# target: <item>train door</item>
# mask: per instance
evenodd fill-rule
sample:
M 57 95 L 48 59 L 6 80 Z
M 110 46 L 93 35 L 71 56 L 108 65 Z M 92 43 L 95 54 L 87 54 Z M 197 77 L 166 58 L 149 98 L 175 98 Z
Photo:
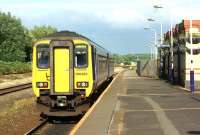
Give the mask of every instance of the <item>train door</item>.
M 61 48 L 57 47 L 53 49 L 54 57 L 54 88 L 55 92 L 69 92 L 69 82 L 70 78 L 69 75 L 69 48 L 65 47 Z M 60 61 L 63 60 L 62 62 Z
M 52 41 L 50 47 L 50 55 L 51 63 L 50 61 L 51 83 L 51 95 L 68 95 L 71 93 L 73 93 L 73 45 L 71 42 L 67 41 Z
M 92 48 L 92 60 L 93 74 L 93 79 L 95 83 L 96 85 L 97 83 L 97 66 L 96 53 L 96 49 L 93 45 Z M 96 87 L 96 86 L 95 85 L 95 87 Z

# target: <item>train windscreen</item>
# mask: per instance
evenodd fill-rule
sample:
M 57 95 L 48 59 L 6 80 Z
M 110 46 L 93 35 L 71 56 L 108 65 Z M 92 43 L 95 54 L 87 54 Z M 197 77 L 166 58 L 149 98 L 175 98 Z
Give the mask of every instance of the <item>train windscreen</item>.
M 76 45 L 75 48 L 75 67 L 80 68 L 88 67 L 87 66 L 87 46 L 85 45 Z
M 50 57 L 49 46 L 47 45 L 38 45 L 37 48 L 37 64 L 38 68 L 49 68 L 49 63 Z

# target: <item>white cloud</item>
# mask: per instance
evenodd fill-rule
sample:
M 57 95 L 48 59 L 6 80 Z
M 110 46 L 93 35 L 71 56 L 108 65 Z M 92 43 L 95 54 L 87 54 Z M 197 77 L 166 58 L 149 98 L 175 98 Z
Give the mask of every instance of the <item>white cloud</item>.
M 176 22 L 177 22 L 183 19 L 196 19 L 200 20 L 200 14 L 198 14 L 200 11 L 200 1 L 198 0 L 162 0 L 161 5 L 165 8 L 161 9 L 159 14 L 161 17 L 163 21 L 167 22 L 171 21 L 170 20 L 171 15 Z
M 97 11 L 96 15 L 99 20 L 100 20 L 112 26 L 112 27 L 116 27 L 127 28 L 134 27 L 134 25 L 137 25 L 144 22 L 144 16 L 141 14 L 140 14 L 133 9 L 119 8 L 111 10 L 110 11 L 102 12 Z
M 63 16 L 67 17 L 68 21 L 77 22 L 81 22 L 86 20 L 89 22 L 99 22 L 107 24 L 113 27 L 119 27 L 123 28 L 132 27 L 136 27 L 136 25 L 140 24 L 144 16 L 139 10 L 137 11 L 138 6 L 136 5 L 140 5 L 142 7 L 147 7 L 147 4 L 145 3 L 142 5 L 140 1 L 129 2 L 115 2 L 117 1 L 109 2 L 97 1 L 88 3 L 78 2 L 70 2 L 62 1 L 58 3 L 56 2 L 43 3 L 43 2 L 28 3 L 2 4 L 1 5 L 0 9 L 4 11 L 9 11 L 23 19 L 24 17 L 27 21 L 29 17 L 32 20 L 36 19 L 34 20 L 42 19 L 49 16 L 49 17 L 53 15 L 56 16 Z
M 188 16 L 192 14 L 193 18 L 200 19 L 200 14 L 197 13 L 200 12 L 199 7 L 200 3 L 196 0 L 192 0 L 196 2 L 191 3 L 192 10 L 189 10 L 188 5 L 188 0 L 123 0 L 125 1 L 117 0 L 112 0 L 108 1 L 104 0 L 87 0 L 83 2 L 81 0 L 73 2 L 72 1 L 62 0 L 58 2 L 56 1 L 44 1 L 32 1 L 30 4 L 30 1 L 26 2 L 26 1 L 18 3 L 17 2 L 9 3 L 4 2 L 0 6 L 0 10 L 9 11 L 13 14 L 23 19 L 28 20 L 33 20 L 37 24 L 38 19 L 40 21 L 45 18 L 56 18 L 65 19 L 69 22 L 74 23 L 79 23 L 87 21 L 88 23 L 92 23 L 99 22 L 104 23 L 112 27 L 123 28 L 139 28 L 143 27 L 146 23 L 144 18 L 152 17 L 156 19 L 158 18 L 164 22 L 169 22 L 170 14 L 170 10 L 173 14 L 174 18 L 178 21 L 184 18 L 188 18 Z M 152 6 L 156 4 L 161 4 L 164 8 L 159 11 L 155 11 Z

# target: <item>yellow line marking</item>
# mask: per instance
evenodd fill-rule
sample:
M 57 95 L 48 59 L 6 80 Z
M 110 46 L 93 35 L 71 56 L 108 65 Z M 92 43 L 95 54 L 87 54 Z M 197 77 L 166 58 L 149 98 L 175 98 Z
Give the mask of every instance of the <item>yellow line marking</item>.
M 74 127 L 70 132 L 69 135 L 74 135 L 83 124 L 89 116 L 94 110 L 95 108 L 99 103 L 103 97 L 107 92 L 111 86 L 122 72 L 122 71 L 119 73 L 118 74 L 108 86 L 100 96 L 97 100 L 92 106 L 86 113 L 82 118 Z
M 153 109 L 139 110 L 125 110 L 125 112 L 154 112 L 167 111 L 179 111 L 192 110 L 200 110 L 200 108 L 172 108 L 170 109 Z

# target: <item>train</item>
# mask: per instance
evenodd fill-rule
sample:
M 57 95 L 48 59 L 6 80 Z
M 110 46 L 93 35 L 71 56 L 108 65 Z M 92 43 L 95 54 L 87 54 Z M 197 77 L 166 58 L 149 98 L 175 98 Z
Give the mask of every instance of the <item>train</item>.
M 182 20 L 182 22 L 175 25 L 172 32 L 171 31 L 167 31 L 164 35 L 164 44 L 167 44 L 166 45 L 171 43 L 171 33 L 173 33 L 173 50 L 171 50 L 169 44 L 169 47 L 164 47 L 160 49 L 161 55 L 160 60 L 161 58 L 162 68 L 161 66 L 162 73 L 162 77 L 173 81 L 172 83 L 176 84 L 181 85 L 187 88 L 190 88 L 190 72 L 191 68 L 195 69 L 194 70 L 194 75 L 195 89 L 200 89 L 200 20 L 192 20 L 192 29 L 190 29 L 190 20 Z M 191 45 L 190 41 L 190 33 L 192 30 L 192 43 Z M 190 53 L 191 55 L 191 48 L 193 52 L 193 54 L 191 57 Z M 191 65 L 191 59 L 193 63 L 193 67 L 192 68 Z M 172 73 L 170 73 L 170 69 L 172 69 Z M 172 52 L 173 51 L 173 56 L 172 54 L 171 56 Z M 173 64 L 173 69 L 172 67 Z
M 35 43 L 33 47 L 32 66 L 32 88 L 36 97 L 37 97 L 37 101 L 41 101 L 44 99 L 48 99 L 49 110 L 48 113 L 56 112 L 60 111 L 64 112 L 64 116 L 68 114 L 65 112 L 73 112 L 73 114 L 78 114 L 84 112 L 79 108 L 86 102 L 92 100 L 92 95 L 97 92 L 98 88 L 106 81 L 112 78 L 114 71 L 114 63 L 113 58 L 111 52 L 102 47 L 94 42 L 88 38 L 75 32 L 67 31 L 61 31 L 49 35 L 40 39 Z

